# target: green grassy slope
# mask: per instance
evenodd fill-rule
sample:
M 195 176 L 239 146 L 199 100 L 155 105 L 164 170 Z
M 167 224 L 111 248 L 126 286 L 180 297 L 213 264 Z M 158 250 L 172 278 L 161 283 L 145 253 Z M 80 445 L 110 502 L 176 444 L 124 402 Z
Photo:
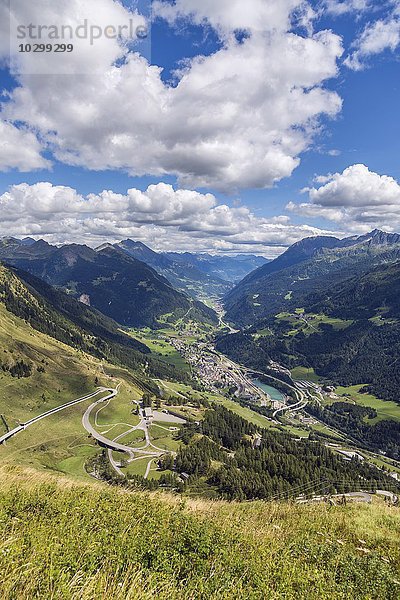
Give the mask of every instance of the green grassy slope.
M 8 311 L 25 320 L 25 325 L 50 336 L 65 344 L 94 356 L 143 374 L 144 368 L 151 377 L 163 375 L 177 378 L 186 377 L 186 375 L 167 363 L 159 361 L 155 356 L 150 356 L 151 351 L 148 347 L 121 330 L 118 324 L 95 310 L 83 304 L 27 273 L 5 267 L 0 264 L 0 301 Z
M 113 405 L 117 415 L 120 406 L 127 405 L 130 399 L 140 397 L 140 393 L 128 372 L 121 368 L 114 367 L 32 328 L 28 323 L 6 310 L 5 306 L 0 301 L 0 365 L 11 366 L 21 360 L 31 368 L 31 376 L 22 378 L 14 377 L 6 370 L 0 369 L 0 436 L 19 424 L 52 408 L 63 404 L 95 390 L 98 385 L 114 386 L 121 380 L 121 390 Z M 89 400 L 37 423 L 32 427 L 19 434 L 0 447 L 0 460 L 19 464 L 30 465 L 40 469 L 47 468 L 86 478 L 84 466 L 86 459 L 100 451 L 88 437 L 81 424 L 82 414 L 93 400 Z M 114 376 L 114 380 L 105 375 L 105 371 Z
M 32 376 L 25 378 L 12 377 L 8 372 L 0 371 L 0 411 L 4 419 L 0 423 L 1 434 L 6 433 L 5 422 L 9 429 L 13 429 L 20 421 L 24 421 L 94 390 L 96 386 L 107 381 L 100 370 L 100 362 L 57 341 L 32 329 L 23 321 L 10 313 L 0 303 L 0 335 L 1 361 L 11 363 L 20 359 L 32 366 Z M 98 451 L 87 437 L 81 425 L 81 416 L 85 406 L 90 405 L 90 401 L 42 421 L 13 438 L 0 448 L 1 460 L 32 465 L 39 468 L 47 467 L 84 476 L 83 463 L 86 458 Z M 59 463 L 70 460 L 64 464 Z
M 151 494 L 122 491 L 95 483 L 82 485 L 60 478 L 5 466 L 0 470 L 0 596 L 5 599 L 58 598 L 92 600 L 100 598 L 124 599 L 262 599 L 393 599 L 398 598 L 400 555 L 398 541 L 400 534 L 400 510 L 383 504 L 336 507 L 266 503 L 231 504 L 220 502 L 192 501 L 182 502 L 163 493 Z
M 2 364 L 11 365 L 18 361 L 22 360 L 31 366 L 32 372 L 31 376 L 22 378 L 12 377 L 9 372 L 0 370 L 0 402 L 1 412 L 5 417 L 11 429 L 16 425 L 18 420 L 26 420 L 95 389 L 95 377 L 100 375 L 100 362 L 77 350 L 34 330 L 21 319 L 8 312 L 0 302 L 0 359 Z

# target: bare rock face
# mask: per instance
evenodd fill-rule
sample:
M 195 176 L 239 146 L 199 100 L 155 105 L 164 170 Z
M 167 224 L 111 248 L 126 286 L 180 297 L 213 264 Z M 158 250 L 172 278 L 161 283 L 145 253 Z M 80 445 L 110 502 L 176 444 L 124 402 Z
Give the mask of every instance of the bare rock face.
M 82 294 L 79 298 L 79 302 L 88 306 L 92 305 L 91 304 L 90 300 L 90 296 L 86 294 Z

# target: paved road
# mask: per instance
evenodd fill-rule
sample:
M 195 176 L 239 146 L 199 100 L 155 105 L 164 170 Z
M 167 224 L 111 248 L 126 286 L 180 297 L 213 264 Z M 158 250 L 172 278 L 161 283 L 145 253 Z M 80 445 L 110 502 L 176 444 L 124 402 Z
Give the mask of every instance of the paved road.
M 336 500 L 340 501 L 344 497 L 350 501 L 365 503 L 372 503 L 372 494 L 367 492 L 349 492 L 349 493 L 330 495 L 317 495 L 307 499 L 300 497 L 295 500 L 299 504 L 307 504 L 315 502 L 325 502 L 329 499 L 334 501 Z
M 397 503 L 399 498 L 398 497 L 397 495 L 392 492 L 384 490 L 376 490 L 376 494 L 379 495 L 381 495 L 390 499 L 392 503 Z
M 352 492 L 348 493 L 345 493 L 344 496 L 347 498 L 361 502 L 370 503 L 372 502 L 372 496 L 370 493 L 364 492 Z M 340 498 L 342 495 L 339 494 L 334 496 L 336 498 Z
M 277 410 L 273 413 L 273 417 L 275 420 L 275 416 L 281 412 L 293 410 L 298 411 L 303 409 L 308 403 L 305 394 L 299 389 L 289 384 L 285 381 L 280 380 L 273 376 L 269 374 L 266 376 L 280 383 L 285 385 L 293 391 L 296 397 L 301 399 L 296 403 L 291 405 L 287 405 Z M 265 378 L 266 374 L 264 373 L 253 370 L 248 370 L 255 374 L 263 375 Z
M 154 445 L 151 441 L 148 428 L 149 426 L 148 420 L 144 415 L 142 407 L 139 410 L 140 421 L 138 425 L 132 427 L 128 430 L 113 439 L 109 439 L 97 431 L 90 422 L 90 416 L 94 409 L 100 404 L 111 399 L 118 394 L 118 389 L 108 391 L 112 392 L 108 396 L 97 401 L 90 405 L 83 415 L 82 422 L 85 429 L 102 445 L 108 449 L 108 456 L 111 464 L 114 469 L 120 476 L 125 477 L 123 472 L 114 458 L 112 454 L 113 451 L 125 452 L 130 456 L 129 463 L 135 460 L 148 458 L 149 460 L 144 477 L 147 478 L 150 470 L 153 459 L 158 457 L 165 453 L 165 450 Z M 126 436 L 130 433 L 139 430 L 144 433 L 146 440 L 145 446 L 137 448 L 119 443 L 118 440 Z M 165 413 L 156 413 L 158 416 Z
M 110 390 L 106 388 L 100 388 L 92 393 L 80 398 L 74 400 L 57 407 L 45 412 L 40 415 L 29 420 L 24 423 L 22 423 L 17 427 L 0 437 L 0 444 L 1 444 L 15 435 L 20 432 L 23 431 L 32 425 L 41 420 L 66 409 L 96 396 L 101 393 L 103 393 Z
M 118 389 L 108 391 L 113 392 L 108 396 L 91 404 L 85 412 L 82 419 L 82 423 L 84 427 L 99 443 L 112 450 L 114 450 L 128 453 L 133 458 L 135 452 L 143 455 L 143 457 L 156 455 L 154 451 L 146 451 L 145 448 L 151 444 L 147 426 L 143 426 L 144 421 L 143 420 L 136 426 L 132 427 L 131 431 L 139 429 L 145 433 L 147 446 L 143 448 L 137 448 L 118 443 L 117 439 L 125 436 L 128 432 L 119 435 L 116 439 L 112 440 L 99 433 L 92 425 L 90 422 L 90 416 L 92 412 L 99 404 L 108 400 L 117 395 Z M 161 449 L 158 449 L 160 454 L 166 452 Z
M 112 449 L 108 448 L 108 457 L 112 466 L 117 473 L 122 477 L 125 477 L 124 473 L 122 471 L 118 465 L 118 464 L 114 459 L 112 452 Z
M 217 355 L 221 363 L 225 366 L 231 371 L 231 375 L 235 374 L 238 379 L 237 382 L 241 391 L 250 390 L 255 396 L 267 401 L 268 403 L 271 399 L 270 396 L 260 388 L 254 384 L 248 376 L 246 368 L 243 369 L 239 364 L 233 361 L 224 355 L 222 355 L 214 351 L 213 354 Z M 242 373 L 244 369 L 245 373 Z
M 107 438 L 101 434 L 94 428 L 90 422 L 90 417 L 91 413 L 99 404 L 108 400 L 114 397 L 118 394 L 118 389 L 109 390 L 110 394 L 106 397 L 91 404 L 85 412 L 82 418 L 82 423 L 87 432 L 91 434 L 93 438 L 97 440 L 101 444 L 108 448 L 113 450 L 125 452 L 132 456 L 133 455 L 133 451 L 131 447 L 119 443 L 113 440 Z
M 153 458 L 151 458 L 148 463 L 146 469 L 146 471 L 144 475 L 144 477 L 146 480 L 148 476 L 150 471 L 152 462 L 153 462 Z
M 282 413 L 286 411 L 297 411 L 301 410 L 306 407 L 308 402 L 306 401 L 301 400 L 295 404 L 289 405 L 285 405 L 285 406 L 278 409 L 273 413 L 273 418 L 275 418 L 277 414 Z

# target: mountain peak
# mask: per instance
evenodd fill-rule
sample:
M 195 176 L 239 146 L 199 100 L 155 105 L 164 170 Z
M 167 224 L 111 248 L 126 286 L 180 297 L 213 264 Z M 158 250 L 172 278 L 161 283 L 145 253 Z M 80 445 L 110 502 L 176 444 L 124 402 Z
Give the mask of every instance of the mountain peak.
M 312 237 L 308 237 L 301 240 L 292 245 L 288 250 L 289 251 L 293 249 L 301 249 L 302 251 L 314 253 L 317 250 L 323 248 L 331 248 L 340 245 L 341 241 L 337 238 L 333 236 L 314 236 Z
M 160 261 L 160 255 L 145 244 L 140 241 L 135 241 L 131 239 L 126 239 L 115 245 L 129 253 L 136 258 L 142 259 L 141 256 L 151 257 L 153 258 L 157 257 Z
M 30 237 L 26 237 L 21 240 L 21 244 L 25 246 L 31 246 L 36 243 L 36 240 Z
M 396 244 L 400 243 L 400 234 L 396 233 L 388 233 L 384 231 L 378 229 L 374 229 L 373 231 L 357 238 L 356 239 L 356 243 L 362 243 L 366 242 L 375 245 L 387 245 Z
M 141 248 L 145 249 L 150 250 L 150 248 L 140 241 L 136 241 L 129 238 L 128 239 L 121 241 L 119 245 L 122 245 L 126 247 L 130 247 Z
M 106 242 L 95 248 L 96 253 L 97 252 L 100 252 L 107 249 L 111 249 L 115 247 L 110 243 Z
M 171 268 L 172 264 L 170 260 L 165 256 L 154 251 L 142 242 L 130 239 L 126 239 L 115 245 L 120 251 L 124 252 L 131 257 L 144 262 L 153 268 L 160 269 Z
M 37 248 L 48 248 L 52 246 L 49 243 L 42 239 L 38 239 L 40 240 L 33 240 L 33 243 L 29 244 L 23 244 L 26 245 L 30 246 L 34 246 Z

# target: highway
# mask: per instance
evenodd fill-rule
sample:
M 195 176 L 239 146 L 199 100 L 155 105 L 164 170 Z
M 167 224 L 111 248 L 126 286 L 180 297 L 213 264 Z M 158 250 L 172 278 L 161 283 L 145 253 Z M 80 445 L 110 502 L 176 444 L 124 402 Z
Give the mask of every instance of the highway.
M 296 403 L 291 405 L 287 405 L 276 410 L 273 414 L 273 419 L 275 419 L 276 415 L 282 412 L 291 411 L 297 411 L 301 410 L 307 406 L 308 402 L 304 393 L 299 389 L 289 384 L 285 381 L 279 379 L 269 374 L 267 375 L 261 372 L 249 369 L 245 369 L 257 375 L 266 376 L 281 384 L 283 384 L 293 391 L 296 397 L 301 399 Z
M 106 388 L 98 388 L 95 392 L 79 398 L 47 411 L 38 416 L 31 419 L 21 424 L 12 430 L 0 437 L 0 445 L 6 441 L 20 432 L 24 430 L 43 419 L 87 400 L 107 391 L 111 392 L 111 390 Z
M 224 355 L 221 354 L 214 350 L 210 353 L 217 356 L 221 364 L 228 369 L 231 368 L 231 373 L 236 375 L 237 379 L 237 383 L 239 387 L 242 391 L 251 391 L 254 395 L 262 398 L 267 401 L 271 401 L 270 400 L 269 396 L 260 388 L 253 383 L 246 375 L 247 369 L 241 366 Z M 245 373 L 242 373 L 244 369 Z
M 92 412 L 99 404 L 108 400 L 114 397 L 118 394 L 118 388 L 113 390 L 111 394 L 105 398 L 98 400 L 90 405 L 85 412 L 82 418 L 82 423 L 87 432 L 102 445 L 109 449 L 127 453 L 133 458 L 134 449 L 129 446 L 120 443 L 115 440 L 111 440 L 107 438 L 101 434 L 94 428 L 90 422 L 90 416 Z M 145 451 L 142 453 L 146 454 Z M 146 453 L 151 454 L 153 453 Z
M 297 411 L 301 410 L 307 406 L 308 402 L 303 400 L 301 400 L 296 403 L 291 405 L 287 405 L 280 408 L 274 411 L 273 416 L 274 419 L 279 413 L 289 411 Z
M 148 420 L 144 415 L 143 409 L 139 408 L 140 421 L 138 425 L 132 426 L 126 431 L 113 439 L 109 439 L 95 429 L 90 421 L 91 414 L 98 405 L 112 399 L 118 392 L 118 387 L 114 390 L 110 390 L 110 395 L 95 402 L 90 405 L 85 412 L 82 419 L 82 423 L 87 432 L 103 446 L 108 449 L 108 456 L 111 464 L 115 471 L 121 476 L 125 476 L 112 454 L 112 451 L 123 452 L 129 455 L 128 463 L 141 458 L 148 458 L 149 460 L 144 477 L 147 478 L 150 470 L 152 460 L 160 456 L 165 453 L 165 449 L 158 448 L 151 441 L 148 428 L 149 424 Z M 142 431 L 145 437 L 145 446 L 139 447 L 128 446 L 117 441 L 133 432 L 138 430 Z M 99 425 L 96 420 L 97 427 Z

